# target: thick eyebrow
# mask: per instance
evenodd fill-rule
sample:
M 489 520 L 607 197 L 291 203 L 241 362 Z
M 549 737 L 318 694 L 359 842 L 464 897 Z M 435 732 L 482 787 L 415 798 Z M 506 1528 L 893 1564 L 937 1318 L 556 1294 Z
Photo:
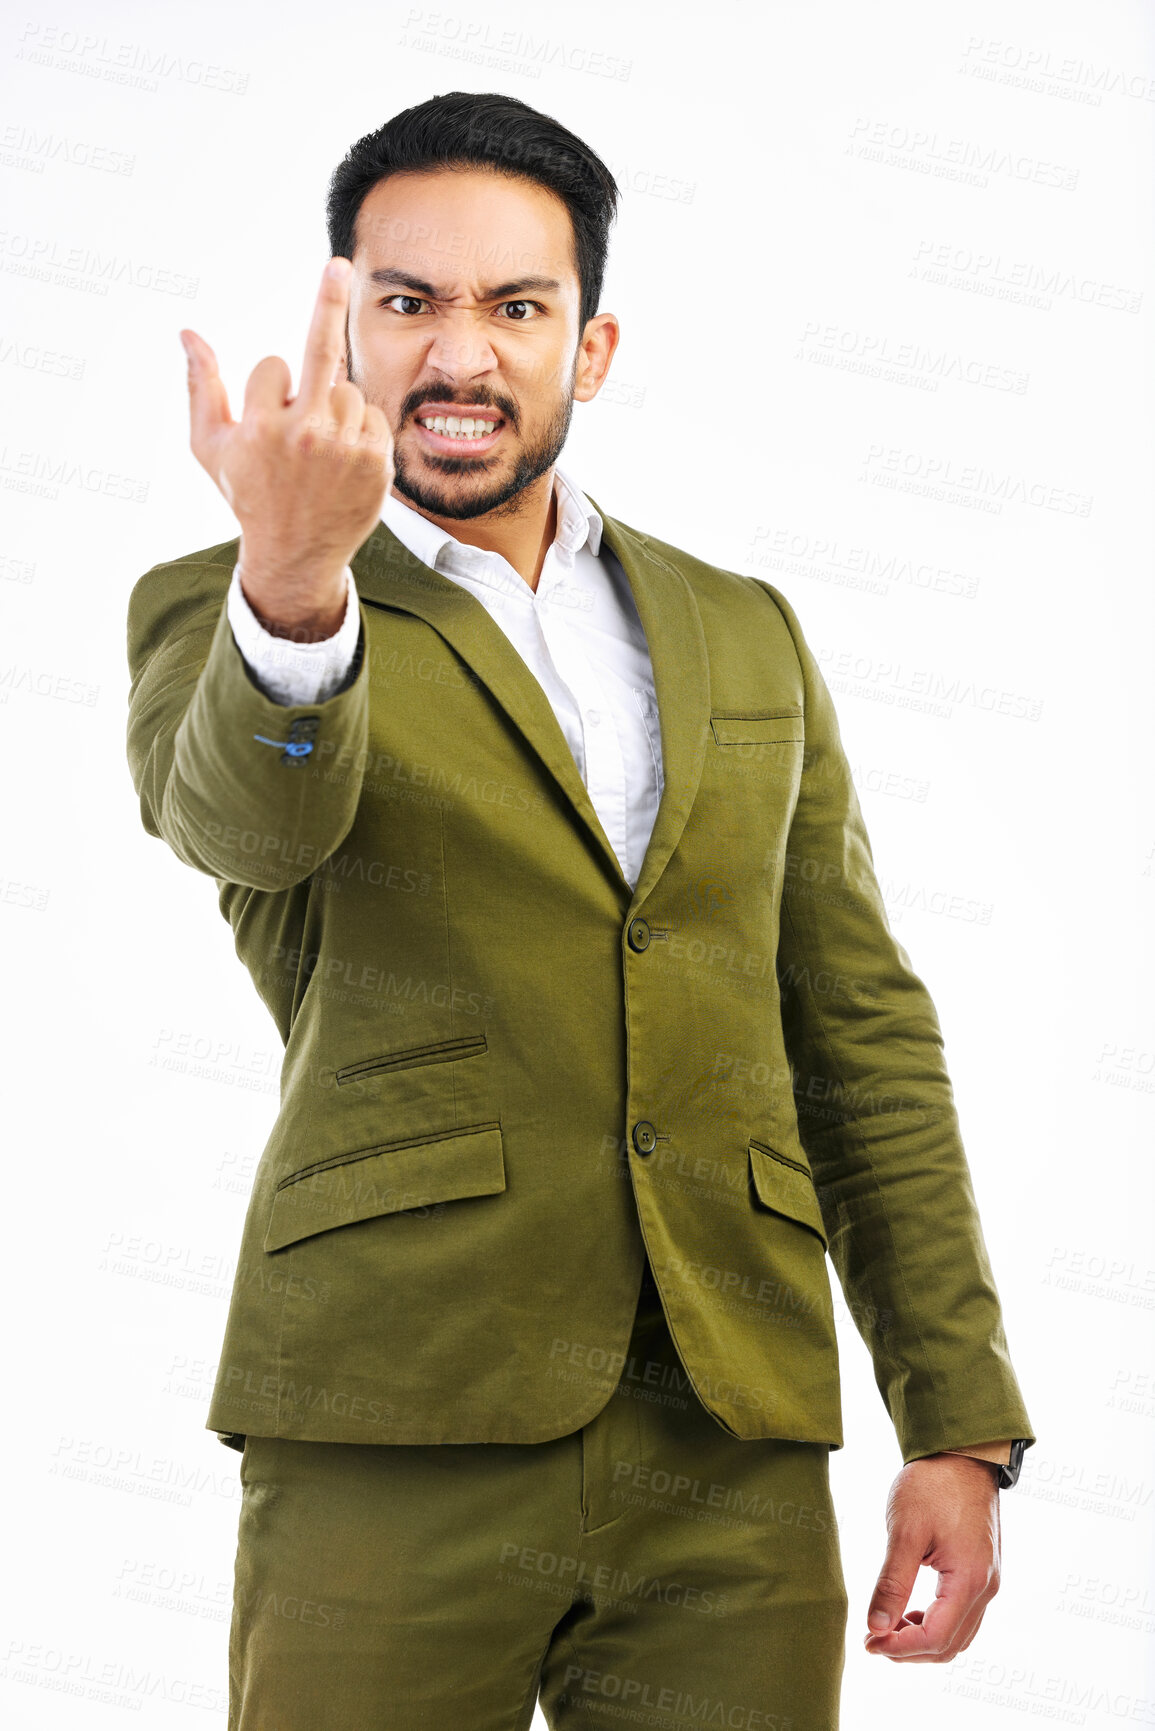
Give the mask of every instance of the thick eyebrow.
M 544 293 L 560 291 L 561 285 L 558 280 L 542 276 L 528 276 L 500 284 L 483 286 L 480 297 L 484 301 L 497 301 L 516 298 L 527 292 Z M 405 290 L 419 297 L 433 300 L 446 299 L 434 286 L 399 269 L 383 268 L 369 272 L 368 281 L 375 286 Z

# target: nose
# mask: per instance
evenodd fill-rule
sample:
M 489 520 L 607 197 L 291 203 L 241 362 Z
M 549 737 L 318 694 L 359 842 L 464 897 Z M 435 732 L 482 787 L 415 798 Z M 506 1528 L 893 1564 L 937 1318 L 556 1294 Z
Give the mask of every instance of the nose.
M 486 333 L 470 318 L 451 318 L 442 322 L 430 342 L 427 358 L 429 366 L 453 384 L 462 384 L 483 376 L 497 368 L 498 360 Z

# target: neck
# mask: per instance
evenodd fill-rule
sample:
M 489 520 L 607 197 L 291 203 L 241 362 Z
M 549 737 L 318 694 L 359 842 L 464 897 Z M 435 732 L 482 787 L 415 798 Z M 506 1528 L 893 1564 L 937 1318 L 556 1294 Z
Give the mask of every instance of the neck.
M 404 503 L 464 544 L 500 554 L 535 592 L 548 550 L 556 537 L 558 516 L 554 480 L 553 467 L 501 507 L 476 517 L 464 519 L 441 516 L 423 508 L 399 493 Z

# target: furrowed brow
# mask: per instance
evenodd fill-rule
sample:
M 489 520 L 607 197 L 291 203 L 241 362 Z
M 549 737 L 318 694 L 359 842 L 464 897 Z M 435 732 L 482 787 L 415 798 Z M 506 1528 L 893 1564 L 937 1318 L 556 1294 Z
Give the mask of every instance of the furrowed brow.
M 547 293 L 560 291 L 561 285 L 558 280 L 543 276 L 527 276 L 496 285 L 483 285 L 480 296 L 483 301 L 511 299 L 526 293 Z M 417 296 L 434 300 L 448 298 L 438 292 L 437 287 L 402 270 L 391 268 L 383 268 L 370 271 L 368 280 L 376 287 L 386 287 L 411 293 Z

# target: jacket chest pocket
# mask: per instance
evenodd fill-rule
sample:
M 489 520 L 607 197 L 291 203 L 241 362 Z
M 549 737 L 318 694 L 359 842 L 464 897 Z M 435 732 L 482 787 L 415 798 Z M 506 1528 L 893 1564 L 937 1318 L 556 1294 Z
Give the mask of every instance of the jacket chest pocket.
M 800 703 L 755 711 L 719 707 L 710 716 L 703 769 L 695 804 L 695 814 L 707 836 L 724 839 L 732 860 L 734 843 L 745 843 L 748 851 L 738 851 L 742 871 L 749 872 L 752 860 L 760 868 L 764 855 L 788 825 L 801 780 L 805 742 L 805 723 Z
M 756 748 L 767 746 L 786 747 L 803 744 L 805 737 L 804 715 L 800 704 L 789 704 L 766 710 L 729 711 L 711 715 L 710 722 L 714 742 L 729 751 L 756 761 L 761 754 Z

